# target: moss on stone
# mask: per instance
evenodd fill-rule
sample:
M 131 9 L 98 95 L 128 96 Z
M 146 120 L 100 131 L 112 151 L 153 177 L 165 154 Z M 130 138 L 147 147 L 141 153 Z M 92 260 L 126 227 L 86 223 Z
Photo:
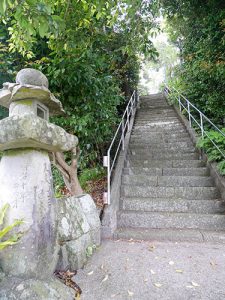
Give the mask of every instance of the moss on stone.
M 18 104 L 27 105 L 28 106 L 32 106 L 33 104 L 33 100 L 25 99 L 26 100 L 21 100 L 17 101 Z
M 35 151 L 41 152 L 43 154 L 48 155 L 48 153 L 46 151 L 34 149 L 35 148 L 30 148 L 26 149 L 12 149 L 4 151 L 2 156 L 13 157 L 19 156 Z

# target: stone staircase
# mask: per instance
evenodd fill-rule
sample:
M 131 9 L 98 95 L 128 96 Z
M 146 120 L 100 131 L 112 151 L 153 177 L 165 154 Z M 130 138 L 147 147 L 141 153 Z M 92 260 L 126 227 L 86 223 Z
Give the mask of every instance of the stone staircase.
M 220 198 L 220 194 L 213 181 L 205 164 L 200 158 L 186 130 L 173 107 L 169 106 L 162 94 L 158 94 L 141 98 L 141 108 L 138 110 L 130 140 L 128 151 L 123 171 L 120 204 L 120 209 L 117 216 L 118 227 L 115 234 L 115 238 L 180 241 L 225 241 L 225 204 Z

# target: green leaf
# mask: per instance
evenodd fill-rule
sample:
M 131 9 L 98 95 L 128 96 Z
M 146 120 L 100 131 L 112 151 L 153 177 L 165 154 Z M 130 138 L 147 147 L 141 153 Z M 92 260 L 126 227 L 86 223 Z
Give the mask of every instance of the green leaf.
M 48 32 L 49 27 L 47 21 L 43 20 L 40 22 L 39 29 L 39 33 L 42 38 L 46 36 Z
M 21 238 L 22 234 L 18 234 L 14 236 L 5 241 L 1 242 L 0 243 L 0 250 L 1 250 L 9 246 L 16 244 L 20 238 Z
M 7 226 L 1 230 L 0 231 L 0 238 L 4 237 L 5 235 L 15 227 L 25 222 L 22 220 L 17 220 L 12 224 Z
M 1 0 L 0 3 L 0 14 L 5 14 L 7 7 L 7 0 Z
M 0 212 L 0 225 L 4 224 L 3 223 L 3 219 L 4 221 L 5 214 L 7 210 L 10 206 L 7 202 L 1 209 Z

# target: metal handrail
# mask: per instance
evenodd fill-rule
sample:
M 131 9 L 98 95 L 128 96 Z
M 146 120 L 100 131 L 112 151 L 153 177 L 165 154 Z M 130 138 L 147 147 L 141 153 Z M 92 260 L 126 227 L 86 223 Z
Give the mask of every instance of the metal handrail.
M 103 197 L 104 199 L 104 204 L 108 204 L 108 206 L 111 202 L 111 184 L 113 172 L 118 155 L 122 145 L 122 151 L 124 151 L 125 147 L 125 139 L 126 133 L 132 129 L 130 123 L 131 117 L 135 114 L 136 110 L 135 110 L 138 100 L 139 102 L 139 97 L 137 91 L 134 91 L 128 103 L 124 112 L 121 120 L 115 133 L 111 143 L 107 151 L 107 155 L 103 157 L 103 166 L 107 168 L 107 192 L 105 192 Z M 112 149 L 116 141 L 118 137 L 120 139 L 119 140 L 115 153 L 112 153 Z
M 225 133 L 220 130 L 210 119 L 206 116 L 194 105 L 183 95 L 176 89 L 174 87 L 168 88 L 170 87 L 166 86 L 165 85 L 164 92 L 167 98 L 169 96 L 168 95 L 174 91 L 176 93 L 174 96 L 178 102 L 179 107 L 181 114 L 183 110 L 184 109 L 188 114 L 189 126 L 192 127 L 192 121 L 194 121 L 200 129 L 201 131 L 201 135 L 202 137 L 207 136 L 212 143 L 225 159 L 225 152 L 221 150 L 219 146 L 211 139 L 204 127 L 205 122 L 207 122 L 218 132 L 224 137 L 225 137 Z M 199 123 L 196 119 L 191 112 L 191 108 L 193 108 L 195 112 L 197 112 L 199 116 Z

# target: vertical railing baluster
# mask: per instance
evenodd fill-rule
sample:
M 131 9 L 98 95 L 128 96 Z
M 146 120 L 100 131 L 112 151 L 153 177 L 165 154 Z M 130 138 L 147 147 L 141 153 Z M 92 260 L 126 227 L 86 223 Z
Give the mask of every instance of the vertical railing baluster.
M 128 132 L 130 128 L 129 119 L 129 107 L 127 107 L 127 124 Z
M 180 96 L 179 94 L 178 98 L 180 113 L 182 110 L 181 103 Z
M 122 121 L 122 149 L 124 152 L 125 146 L 125 133 L 124 130 L 125 132 L 124 123 L 124 118 Z
M 188 107 L 188 111 L 189 123 L 190 127 L 192 127 L 191 116 L 190 110 L 190 106 L 189 101 L 187 101 Z
M 107 176 L 108 189 L 107 194 L 107 204 L 110 205 L 111 199 L 110 195 L 111 193 L 111 171 L 110 156 L 110 152 L 109 150 L 107 155 L 108 157 L 108 161 Z
M 200 119 L 201 131 L 202 139 L 204 136 L 204 130 L 203 117 L 201 112 L 200 114 Z

